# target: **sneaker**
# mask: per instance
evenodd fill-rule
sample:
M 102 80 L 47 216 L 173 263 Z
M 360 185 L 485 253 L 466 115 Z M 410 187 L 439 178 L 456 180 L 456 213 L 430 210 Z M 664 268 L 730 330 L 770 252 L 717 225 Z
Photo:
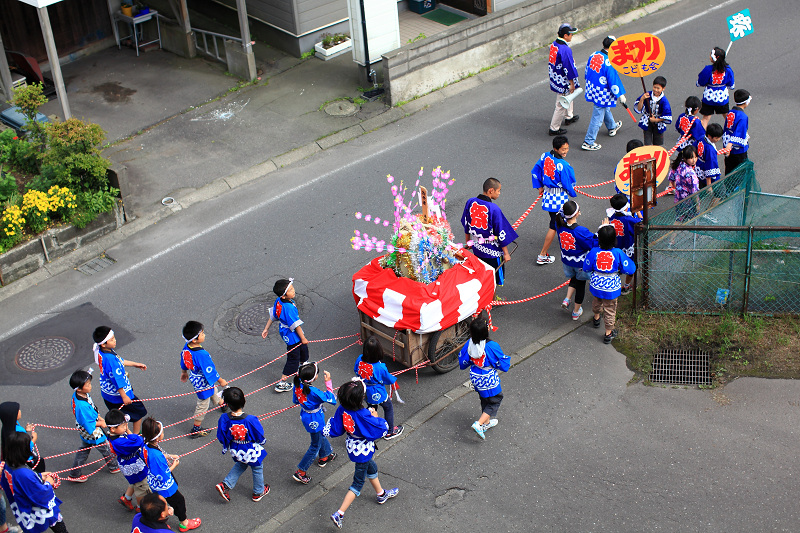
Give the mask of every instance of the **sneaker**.
M 338 509 L 334 514 L 331 515 L 331 519 L 336 526 L 340 529 L 342 529 L 343 525 L 343 515 L 339 513 Z
M 561 135 L 565 135 L 567 132 L 568 131 L 562 128 L 557 129 L 559 130 L 549 130 L 549 135 L 552 136 Z
M 490 419 L 489 422 L 483 425 L 483 430 L 485 431 L 494 427 L 498 425 L 499 422 L 498 419 Z
M 121 505 L 130 511 L 135 511 L 135 507 L 131 500 L 129 500 L 123 495 L 118 500 Z
M 317 462 L 318 467 L 323 468 L 336 459 L 337 455 L 334 451 L 331 454 L 324 458 L 320 458 Z
M 111 468 L 109 470 L 110 475 L 111 474 L 117 474 L 121 472 L 121 470 L 119 466 Z
M 590 151 L 596 151 L 601 149 L 602 147 L 600 144 L 596 143 L 589 144 L 585 142 L 584 142 L 581 147 L 583 150 Z
M 574 123 L 578 121 L 580 117 L 576 114 L 574 114 L 573 117 L 565 119 L 564 122 L 565 125 L 569 125 Z
M 84 475 L 80 475 L 82 476 L 74 477 L 67 477 L 66 480 L 75 483 L 84 483 L 88 481 L 88 476 Z
M 191 431 L 188 437 L 194 439 L 204 437 L 210 433 L 211 429 L 209 428 L 204 428 L 200 426 L 193 426 Z
M 23 531 L 20 527 L 16 526 L 13 526 L 9 525 L 7 529 L 6 529 L 4 533 L 23 533 Z
M 604 344 L 610 344 L 618 335 L 618 330 L 614 328 L 611 333 L 604 336 L 603 340 Z
M 579 307 L 577 314 L 574 310 L 572 313 L 572 320 L 576 321 L 579 320 L 579 319 L 583 313 L 583 308 L 581 307 Z
M 399 492 L 399 488 L 394 488 L 390 489 L 384 489 L 383 494 L 376 496 L 377 503 L 381 505 L 390 499 L 396 497 Z
M 704 214 L 703 216 L 702 214 L 702 218 L 708 221 L 712 224 L 718 224 L 718 219 L 708 214 Z
M 633 290 L 631 285 L 623 285 L 622 289 L 621 290 L 621 295 L 627 295 L 631 293 L 632 291 Z
M 568 309 L 571 303 L 571 301 L 569 298 L 565 298 L 562 302 L 561 305 L 562 309 Z
M 259 494 L 254 493 L 252 496 L 252 500 L 253 502 L 257 502 L 261 500 L 262 498 L 268 494 L 270 490 L 270 486 L 266 484 L 265 483 L 263 491 Z
M 187 531 L 199 528 L 202 522 L 200 518 L 193 518 L 188 520 L 186 526 L 179 524 L 179 531 Z
M 615 136 L 622 125 L 622 121 L 617 121 L 616 124 L 615 128 L 609 130 L 608 135 L 611 137 Z
M 485 440 L 485 436 L 483 428 L 482 424 L 481 426 L 478 421 L 475 421 L 471 426 L 473 430 L 477 433 L 480 438 Z
M 293 475 L 292 478 L 296 481 L 302 484 L 306 485 L 310 483 L 311 479 L 306 473 L 301 470 L 297 470 Z
M 401 425 L 396 425 L 391 432 L 387 433 L 384 437 L 385 440 L 390 440 L 395 438 L 402 434 L 405 428 Z
M 218 483 L 215 487 L 218 492 L 223 499 L 228 502 L 232 501 L 231 500 L 229 490 L 227 486 L 222 483 Z
M 551 255 L 538 255 L 537 258 L 537 265 L 546 265 L 555 262 L 555 257 Z
M 675 188 L 673 186 L 669 186 L 665 189 L 664 193 L 668 195 L 674 195 L 675 192 Z
M 592 321 L 593 328 L 597 329 L 598 328 L 600 327 L 602 320 L 602 318 L 593 318 L 593 323 Z
M 287 392 L 292 390 L 292 385 L 285 381 L 281 381 L 275 386 L 274 390 L 277 392 Z

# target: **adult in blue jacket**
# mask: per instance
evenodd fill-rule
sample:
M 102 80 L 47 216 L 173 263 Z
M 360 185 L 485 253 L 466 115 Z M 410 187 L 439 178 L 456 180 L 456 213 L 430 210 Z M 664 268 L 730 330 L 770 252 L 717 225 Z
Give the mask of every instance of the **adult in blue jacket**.
M 604 124 L 608 130 L 608 135 L 614 137 L 622 125 L 622 121 L 615 121 L 611 109 L 616 106 L 617 98 L 625 104 L 625 89 L 616 70 L 612 67 L 608 57 L 608 50 L 616 39 L 614 36 L 606 36 L 603 41 L 603 48 L 590 56 L 587 62 L 585 73 L 586 86 L 585 99 L 593 105 L 592 115 L 582 149 L 592 151 L 599 150 L 602 145 L 595 143 L 601 124 Z
M 568 23 L 562 23 L 558 31 L 558 38 L 550 45 L 548 60 L 548 72 L 551 90 L 559 96 L 571 94 L 579 87 L 579 74 L 569 44 L 577 29 Z M 551 136 L 567 134 L 566 130 L 561 127 L 562 121 L 566 126 L 579 120 L 579 116 L 573 113 L 573 101 L 567 109 L 561 105 L 557 96 L 554 111 L 549 130 Z

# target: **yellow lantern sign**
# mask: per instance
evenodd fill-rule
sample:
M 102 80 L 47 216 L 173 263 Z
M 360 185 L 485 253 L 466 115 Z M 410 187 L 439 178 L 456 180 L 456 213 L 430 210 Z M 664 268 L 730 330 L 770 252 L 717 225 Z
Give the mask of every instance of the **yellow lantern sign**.
M 618 163 L 615 172 L 615 180 L 617 188 L 626 195 L 630 195 L 630 178 L 629 174 L 631 165 L 654 157 L 656 161 L 656 182 L 659 186 L 667 176 L 669 172 L 670 160 L 667 150 L 659 146 L 643 146 L 634 149 L 626 154 Z
M 663 64 L 666 52 L 664 44 L 658 37 L 648 33 L 636 33 L 621 37 L 615 40 L 608 52 L 609 61 L 618 72 L 630 77 L 643 77 L 655 73 Z

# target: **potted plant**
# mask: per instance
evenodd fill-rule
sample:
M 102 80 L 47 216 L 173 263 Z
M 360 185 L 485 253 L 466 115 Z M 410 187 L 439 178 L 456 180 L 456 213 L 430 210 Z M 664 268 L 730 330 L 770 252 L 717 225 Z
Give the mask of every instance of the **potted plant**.
M 352 41 L 348 35 L 343 33 L 338 33 L 334 34 L 322 34 L 322 42 L 315 44 L 315 56 L 326 61 L 344 53 L 352 48 Z
M 133 17 L 133 8 L 132 4 L 128 3 L 122 3 L 121 6 L 121 13 L 126 16 L 131 17 Z

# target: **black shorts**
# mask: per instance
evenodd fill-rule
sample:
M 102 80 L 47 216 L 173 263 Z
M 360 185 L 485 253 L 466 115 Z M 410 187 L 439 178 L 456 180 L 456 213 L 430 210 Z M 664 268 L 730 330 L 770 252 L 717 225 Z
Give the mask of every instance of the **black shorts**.
M 122 403 L 112 403 L 104 398 L 104 402 L 109 410 L 114 409 L 118 409 L 124 413 L 129 415 L 131 421 L 135 422 L 143 418 L 147 415 L 147 411 L 142 401 L 134 401 L 127 406 Z M 139 400 L 132 392 L 128 395 L 131 400 Z
M 700 114 L 704 116 L 709 116 L 715 114 L 719 114 L 726 115 L 729 111 L 729 104 L 719 105 L 711 105 L 706 103 L 702 103 L 700 110 Z
M 309 358 L 309 354 L 308 345 L 301 342 L 287 347 L 287 350 L 290 350 L 287 355 L 286 362 L 281 375 L 288 376 L 297 372 L 301 363 L 305 363 Z
M 498 410 L 501 403 L 503 399 L 503 394 L 501 393 L 494 396 L 485 398 L 481 396 L 480 400 L 482 412 L 492 417 L 496 416 Z
M 552 230 L 557 231 L 557 221 L 558 213 L 554 212 L 548 212 L 550 216 L 549 228 Z

